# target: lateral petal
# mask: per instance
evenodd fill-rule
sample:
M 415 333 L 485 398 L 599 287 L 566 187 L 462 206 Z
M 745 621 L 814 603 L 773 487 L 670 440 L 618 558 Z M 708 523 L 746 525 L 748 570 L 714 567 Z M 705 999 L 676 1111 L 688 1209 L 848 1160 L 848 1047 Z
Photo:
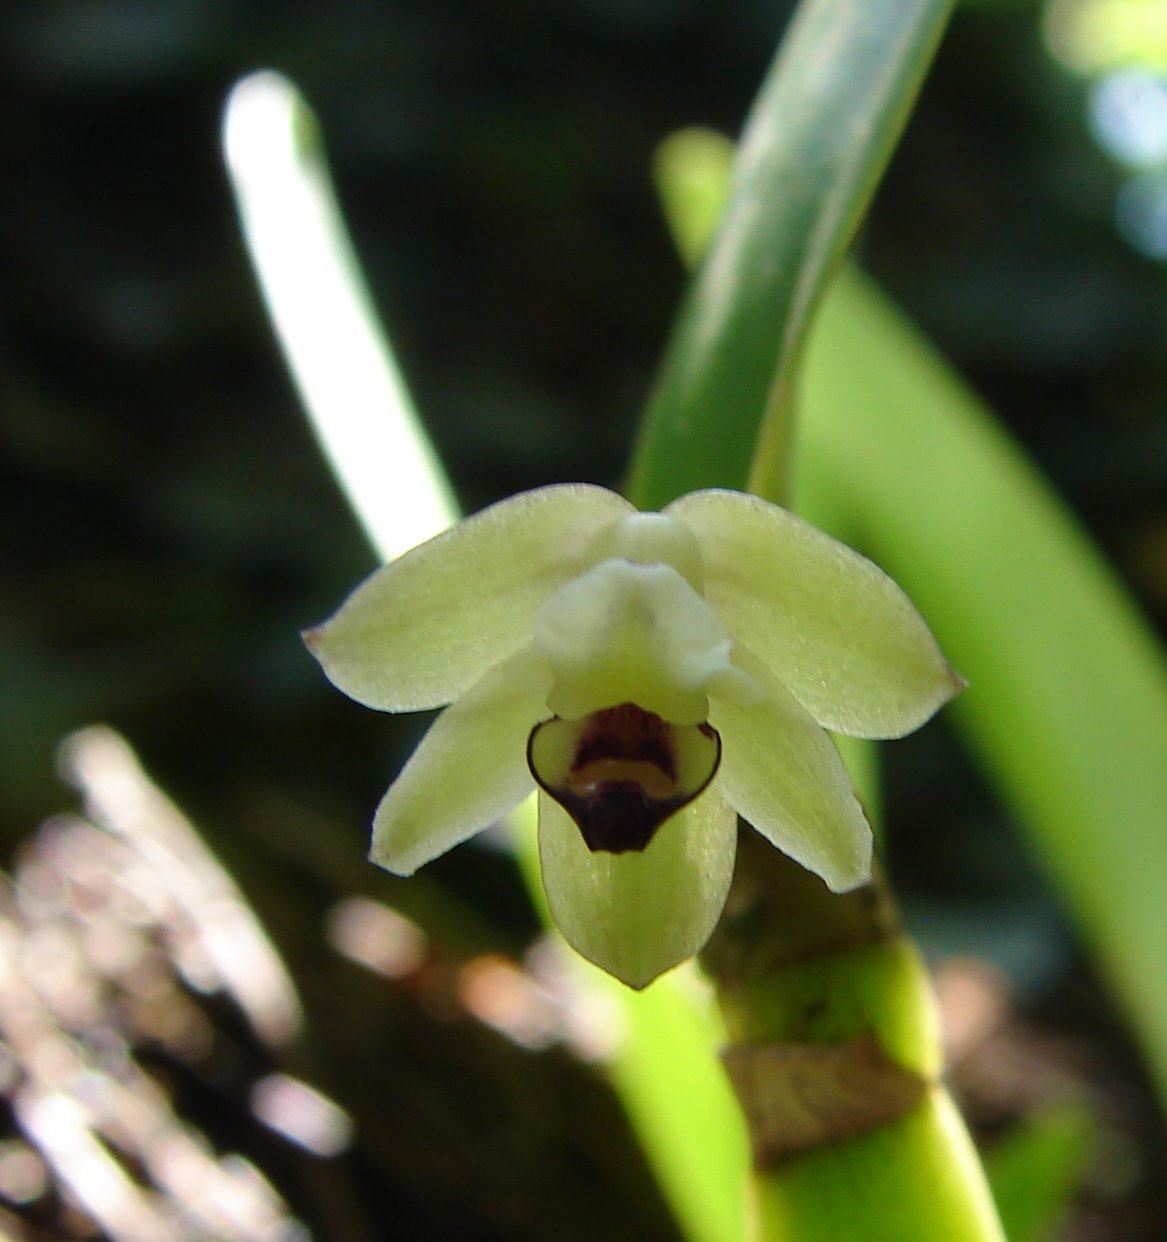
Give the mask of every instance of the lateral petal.
M 633 988 L 643 988 L 664 971 L 693 955 L 707 942 L 722 912 L 731 880 L 736 849 L 736 818 L 714 787 L 665 822 L 642 852 L 609 853 L 589 851 L 573 819 L 544 791 L 539 794 L 539 846 L 543 879 L 552 916 L 566 939 L 582 955 Z
M 485 828 L 515 807 L 535 787 L 526 762 L 527 737 L 540 718 L 546 715 L 546 697 L 551 678 L 542 659 L 526 651 L 492 671 L 438 717 L 380 803 L 375 815 L 370 857 L 375 864 L 404 876 Z
M 580 484 L 561 484 L 525 492 L 485 509 L 379 569 L 357 587 L 333 617 L 304 636 L 331 681 L 346 694 L 370 707 L 391 711 L 419 710 L 451 702 L 490 668 L 518 650 L 529 638 L 537 611 L 549 594 L 584 570 L 588 548 L 603 529 L 633 511 L 627 500 L 603 488 Z
M 738 650 L 734 657 L 765 686 L 766 698 L 749 706 L 719 698 L 710 700 L 710 722 L 721 734 L 723 751 L 716 789 L 732 808 L 781 851 L 821 877 L 833 891 L 848 891 L 871 880 L 872 831 L 856 798 L 846 769 L 831 739 L 798 702 L 748 654 Z
M 731 634 L 777 676 L 820 724 L 836 731 L 860 737 L 899 737 L 915 729 L 965 685 L 948 665 L 923 619 L 902 590 L 872 562 L 786 510 L 748 494 L 711 489 L 686 495 L 664 511 L 688 525 L 698 537 L 705 564 L 705 593 Z

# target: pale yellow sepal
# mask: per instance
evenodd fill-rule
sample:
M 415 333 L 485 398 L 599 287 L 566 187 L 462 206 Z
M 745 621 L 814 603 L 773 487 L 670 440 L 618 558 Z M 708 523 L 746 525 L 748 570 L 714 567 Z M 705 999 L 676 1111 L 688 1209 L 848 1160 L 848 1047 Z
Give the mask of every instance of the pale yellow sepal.
M 502 818 L 535 787 L 526 762 L 527 737 L 544 714 L 550 674 L 542 658 L 529 650 L 490 670 L 476 685 L 438 717 L 380 803 L 374 819 L 370 860 L 397 874 L 406 875 Z
M 899 737 L 917 728 L 965 684 L 947 665 L 928 627 L 902 590 L 870 561 L 784 509 L 744 493 L 710 490 L 684 496 L 664 510 L 694 531 L 705 559 L 706 597 L 735 639 L 752 652 L 824 728 L 859 737 Z
M 822 878 L 833 891 L 846 891 L 871 881 L 872 832 L 853 790 L 849 775 L 833 742 L 798 702 L 750 653 L 739 652 L 739 658 L 765 689 L 765 699 L 747 707 L 728 700 L 711 700 L 709 721 L 722 737 L 722 763 L 715 782 L 718 794 L 773 845 Z
M 588 567 L 587 551 L 602 530 L 633 511 L 628 502 L 609 490 L 582 484 L 562 484 L 525 492 L 481 511 L 374 573 L 357 588 L 332 618 L 304 637 L 334 686 L 366 706 L 389 711 L 419 710 L 451 703 L 492 667 L 520 649 L 530 638 L 535 616 L 548 595 Z

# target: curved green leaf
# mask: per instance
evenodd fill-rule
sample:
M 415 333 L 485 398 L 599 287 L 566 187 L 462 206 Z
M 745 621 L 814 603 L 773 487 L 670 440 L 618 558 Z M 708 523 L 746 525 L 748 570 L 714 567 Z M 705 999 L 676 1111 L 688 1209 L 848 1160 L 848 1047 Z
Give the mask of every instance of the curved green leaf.
M 826 283 L 844 254 L 901 130 L 952 4 L 949 0 L 803 0 L 754 107 L 741 143 L 728 205 L 717 234 L 682 308 L 646 418 L 631 476 L 629 497 L 642 508 L 657 508 L 685 492 L 708 486 L 745 486 L 764 419 L 762 467 L 776 473 L 775 463 L 788 458 L 790 383 L 806 330 Z
M 1162 893 L 1167 867 L 1167 664 L 1158 645 L 1102 558 L 1045 483 L 942 359 L 883 295 L 855 271 L 846 272 L 825 302 L 806 356 L 799 479 L 806 512 L 832 514 L 835 535 L 856 539 L 905 587 L 927 618 L 946 652 L 972 684 L 953 708 L 959 726 L 1025 827 L 1131 1015 L 1167 1098 L 1167 927 Z
M 457 521 L 458 505 L 447 477 L 421 424 L 366 286 L 331 184 L 321 134 L 311 109 L 290 80 L 268 69 L 248 76 L 234 85 L 223 114 L 223 146 L 243 233 L 275 333 L 320 443 L 372 545 L 387 559 L 400 554 Z
M 1084 1104 L 1070 1101 L 1031 1116 L 993 1148 L 986 1164 L 990 1182 L 1010 1242 L 1048 1242 L 1059 1235 L 1057 1229 L 1068 1211 L 1097 1137 L 1093 1118 Z

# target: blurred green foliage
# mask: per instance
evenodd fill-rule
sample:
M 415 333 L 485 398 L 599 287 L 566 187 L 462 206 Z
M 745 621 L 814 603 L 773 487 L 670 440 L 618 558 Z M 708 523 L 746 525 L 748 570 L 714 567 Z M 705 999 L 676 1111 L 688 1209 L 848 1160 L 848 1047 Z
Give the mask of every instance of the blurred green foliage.
M 1092 1123 L 1088 1111 L 1078 1105 L 1065 1104 L 1033 1116 L 994 1151 L 988 1170 L 992 1190 L 1006 1228 L 1009 1242 L 1039 1242 L 1054 1237 L 1066 1214 L 1066 1203 L 1072 1196 L 1086 1164 L 1092 1136 Z

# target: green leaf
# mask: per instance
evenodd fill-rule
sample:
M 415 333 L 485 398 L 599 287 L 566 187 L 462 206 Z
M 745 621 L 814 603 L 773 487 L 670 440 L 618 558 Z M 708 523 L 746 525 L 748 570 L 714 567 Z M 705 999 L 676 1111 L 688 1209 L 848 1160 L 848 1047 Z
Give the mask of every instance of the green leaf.
M 724 208 L 736 149 L 731 139 L 710 129 L 695 126 L 675 132 L 664 139 L 656 152 L 653 170 L 656 187 L 672 237 L 686 268 L 695 270 L 704 255 Z
M 1167 1099 L 1167 923 L 1163 916 L 1163 878 L 1167 873 L 1167 670 L 1161 649 L 1103 559 L 1040 476 L 936 352 L 870 282 L 848 270 L 825 303 L 806 357 L 799 503 L 812 518 L 828 513 L 839 538 L 861 537 L 865 548 L 904 586 L 971 685 L 951 709 L 962 731 L 1026 829 L 1133 1020 Z
M 987 1163 L 988 1177 L 1010 1242 L 1050 1242 L 1066 1210 L 1085 1166 L 1095 1128 L 1091 1115 L 1084 1107 L 1070 1104 L 1055 1107 L 1026 1120 L 992 1150 Z
M 692 978 L 683 974 L 678 978 L 661 982 L 640 993 L 624 994 L 621 1001 L 627 1038 L 610 1062 L 610 1073 L 647 1155 L 686 1236 L 694 1242 L 739 1242 L 747 1235 L 745 1192 L 749 1155 L 744 1122 L 721 1064 L 710 1056 L 710 1035 L 716 1027 L 708 997 L 688 994 L 684 986 Z M 621 985 L 597 971 L 602 986 L 613 992 Z
M 715 229 L 726 198 L 735 150 L 733 142 L 722 134 L 694 126 L 669 136 L 660 144 L 654 163 L 655 180 L 669 228 L 685 264 L 695 266 L 704 252 Z M 864 740 L 841 735 L 834 738 L 872 824 L 878 835 L 881 812 L 876 748 Z M 822 512 L 826 498 L 820 498 L 819 525 L 826 529 L 832 525 L 828 515 Z
M 656 508 L 699 486 L 745 486 L 764 419 L 762 469 L 777 478 L 788 455 L 790 384 L 807 328 L 828 280 L 845 252 L 904 122 L 951 6 L 950 0 L 805 0 L 798 10 L 752 112 L 739 152 L 729 204 L 713 244 L 689 291 L 660 373 L 633 465 L 629 495 L 641 508 Z M 762 493 L 780 500 L 781 486 Z
M 239 81 L 230 94 L 223 117 L 223 148 L 243 231 L 272 324 L 317 437 L 373 546 L 388 560 L 456 522 L 458 503 L 413 405 L 365 284 L 331 185 L 319 129 L 310 108 L 293 83 L 274 71 L 261 71 Z

